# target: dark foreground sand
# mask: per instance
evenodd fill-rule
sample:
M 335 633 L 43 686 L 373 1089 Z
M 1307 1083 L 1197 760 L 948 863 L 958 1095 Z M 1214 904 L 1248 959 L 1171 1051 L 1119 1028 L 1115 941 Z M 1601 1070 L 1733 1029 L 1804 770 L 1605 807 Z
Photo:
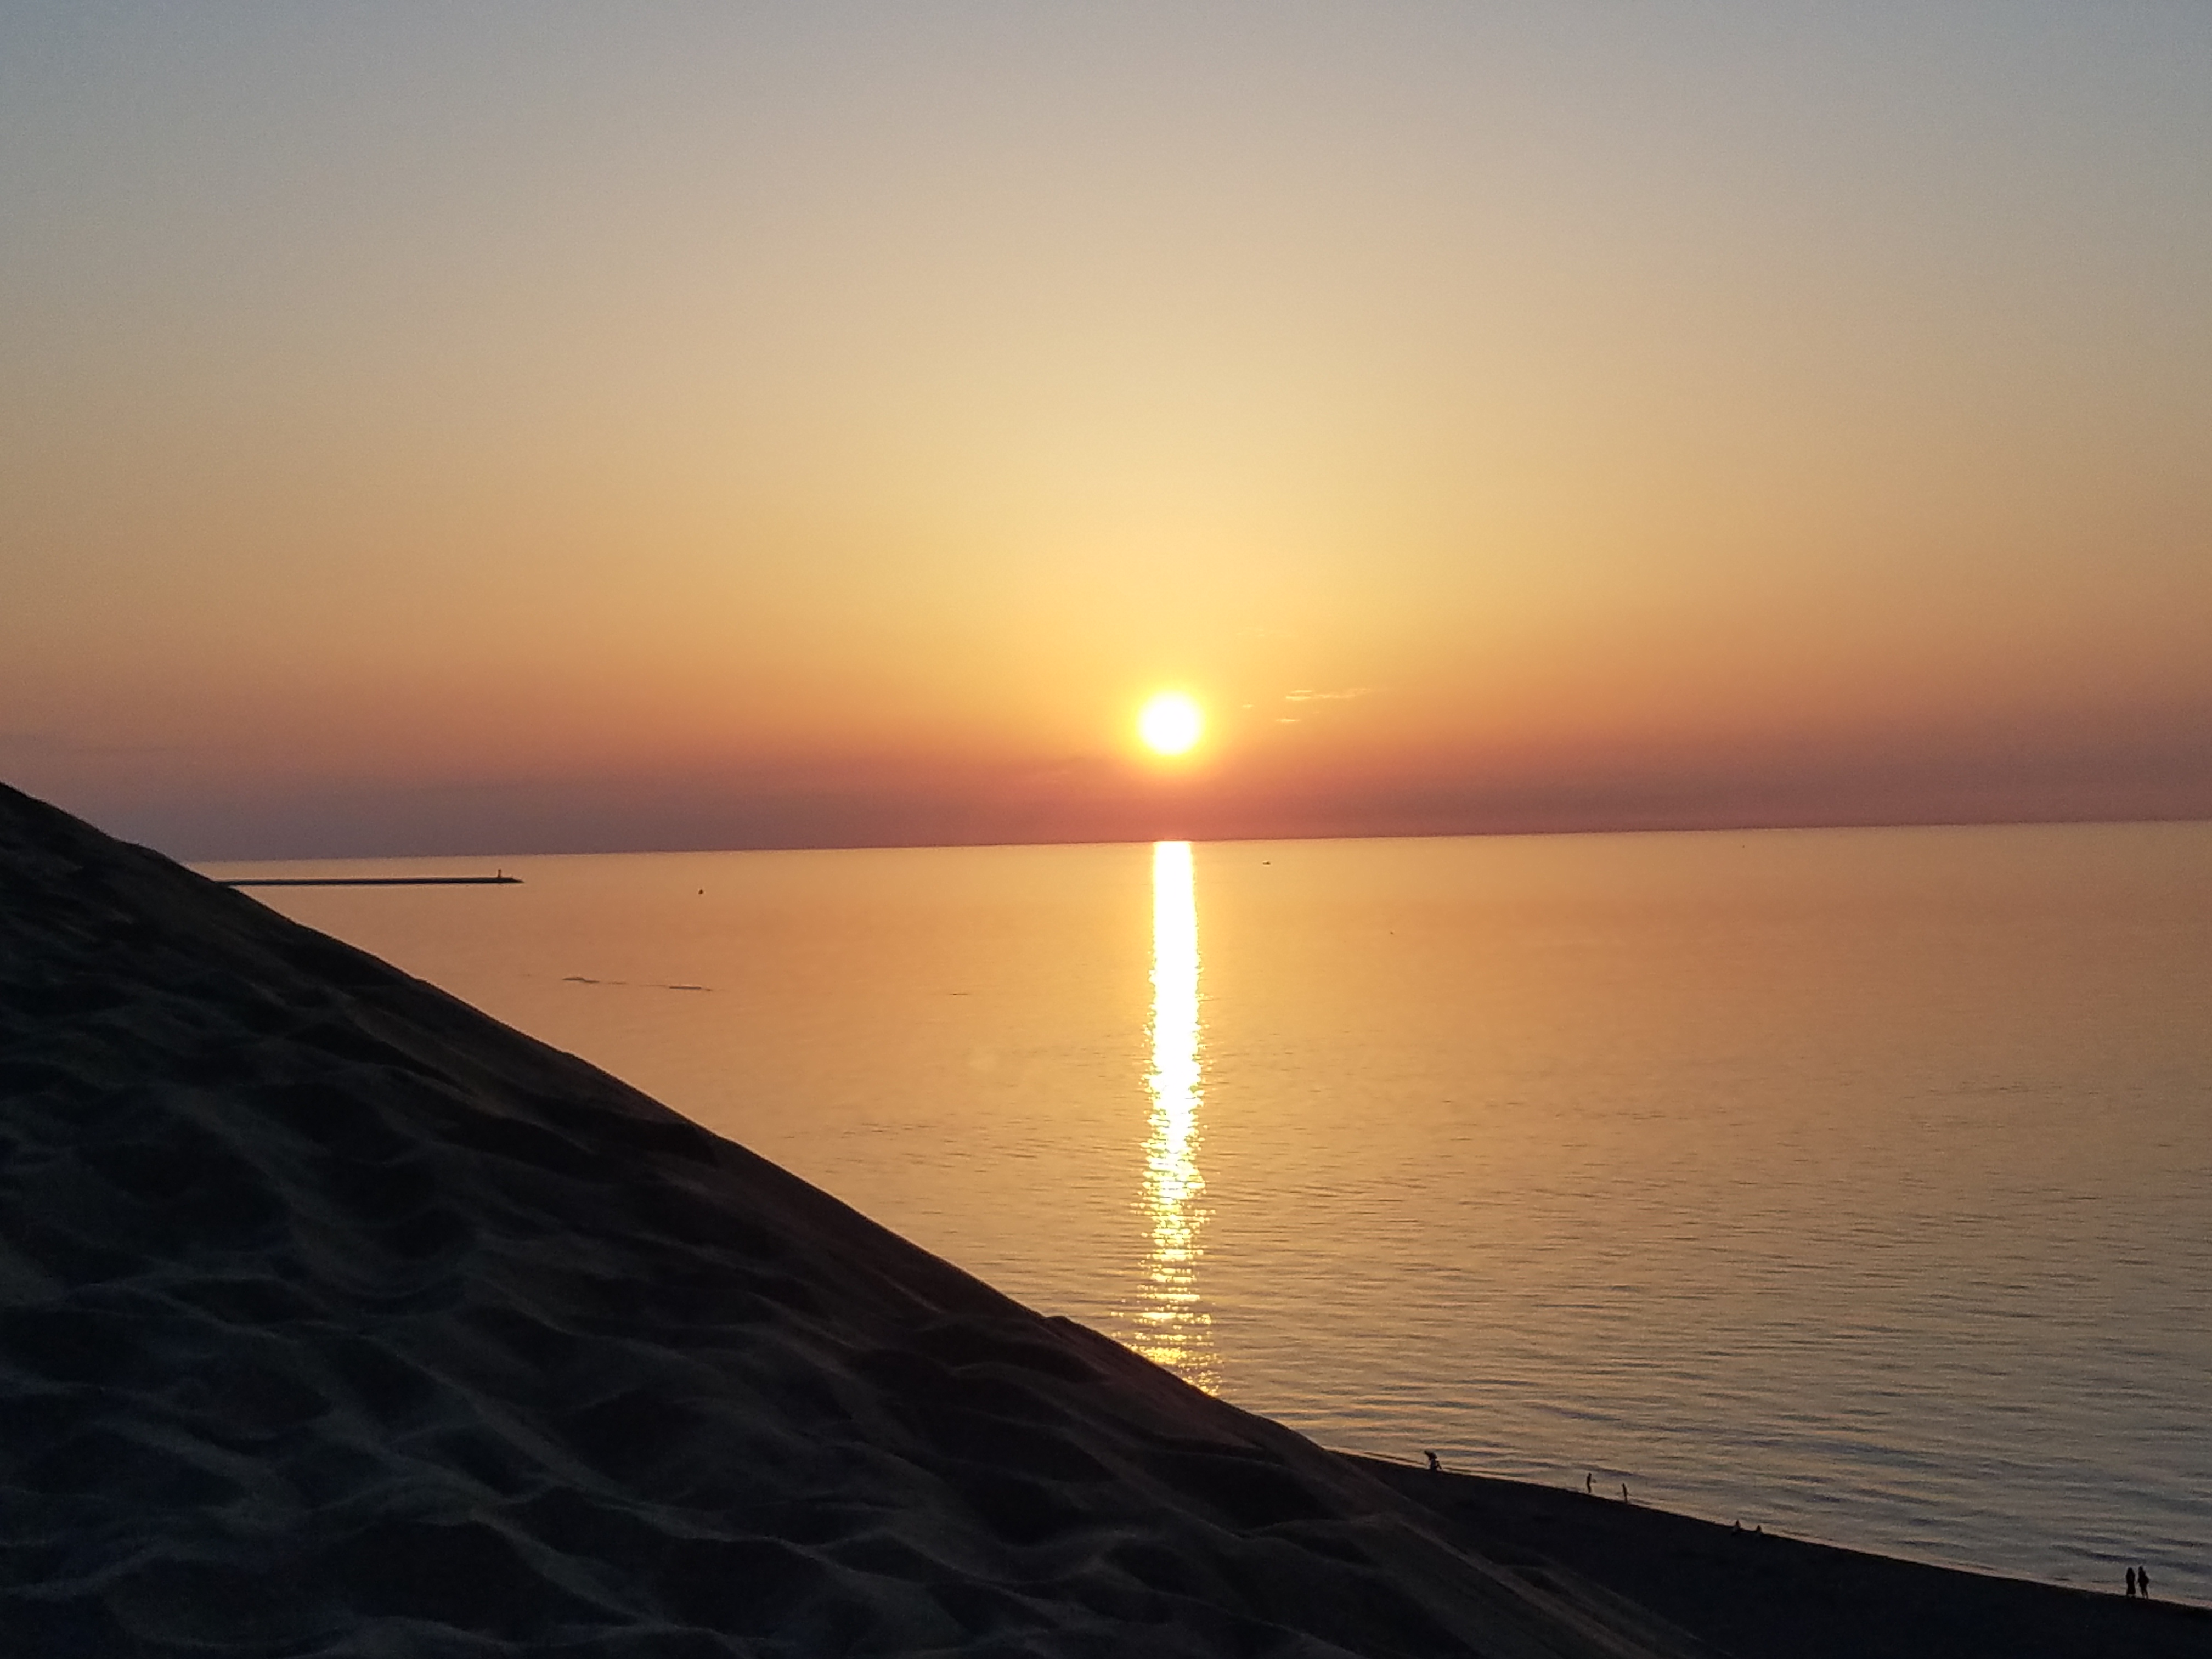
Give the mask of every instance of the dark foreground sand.
M 1836 1648 L 1823 1609 L 1927 1573 L 1868 1557 L 1772 1555 L 1755 1617 L 1727 1565 L 1698 1565 L 1648 1511 L 1591 1528 L 1559 1522 L 1557 1495 L 1486 1483 L 1408 1484 L 1201 1395 L 1083 1328 L 1038 1316 L 615 1081 L 372 959 L 0 787 L 0 1656 L 695 1656 L 866 1653 L 1577 1656 L 2210 1651 L 2202 1620 L 2078 1596 L 2082 1645 L 2035 1647 L 2063 1591 L 1974 1579 L 1972 1630 Z

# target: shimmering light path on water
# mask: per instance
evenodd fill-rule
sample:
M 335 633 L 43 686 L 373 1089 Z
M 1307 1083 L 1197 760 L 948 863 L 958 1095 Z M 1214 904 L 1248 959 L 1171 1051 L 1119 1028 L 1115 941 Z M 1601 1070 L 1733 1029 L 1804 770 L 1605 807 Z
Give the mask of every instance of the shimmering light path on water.
M 1205 1186 L 1197 1161 L 1201 1086 L 1198 933 L 1191 845 L 1179 842 L 1156 844 L 1153 860 L 1152 1064 L 1147 1080 L 1152 1099 L 1152 1128 L 1146 1142 L 1144 1207 L 1151 1229 L 1152 1249 L 1133 1323 L 1124 1339 L 1139 1352 L 1205 1388 L 1218 1388 L 1220 1379 L 1199 1282 Z
M 1581 1486 L 1587 1473 L 1654 1504 L 1858 1546 L 2112 1589 L 2136 1560 L 2172 1595 L 2212 1599 L 2212 825 L 2134 826 L 512 860 L 516 889 L 283 890 L 266 898 L 625 1077 L 1039 1307 L 1082 1319 L 1330 1443 Z

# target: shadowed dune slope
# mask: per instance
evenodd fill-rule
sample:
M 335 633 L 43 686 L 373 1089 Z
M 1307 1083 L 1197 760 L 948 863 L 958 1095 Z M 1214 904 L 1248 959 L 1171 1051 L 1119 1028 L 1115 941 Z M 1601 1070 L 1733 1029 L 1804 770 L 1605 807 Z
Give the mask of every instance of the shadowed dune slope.
M 27 1655 L 697 1656 L 842 1653 L 1620 1656 L 1699 1651 L 1690 1639 L 1586 1583 L 1540 1584 L 1448 1538 L 1439 1517 L 1289 1431 L 1206 1396 L 1084 1328 L 1039 1316 L 580 1061 L 514 1032 L 416 980 L 15 792 L 0 789 L 0 1651 Z

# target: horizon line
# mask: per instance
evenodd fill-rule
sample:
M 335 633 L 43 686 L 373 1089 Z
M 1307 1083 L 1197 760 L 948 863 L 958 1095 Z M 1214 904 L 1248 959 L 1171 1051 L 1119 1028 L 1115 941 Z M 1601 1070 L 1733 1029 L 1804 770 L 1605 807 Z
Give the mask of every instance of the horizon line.
M 2212 823 L 2212 814 L 2114 816 L 2057 815 L 2045 817 L 1838 819 L 1791 823 L 1635 823 L 1504 829 L 1416 830 L 1349 834 L 1082 836 L 957 839 L 830 839 L 730 845 L 638 845 L 538 850 L 472 848 L 428 851 L 177 858 L 175 861 L 194 870 L 250 864 L 375 863 L 429 859 L 580 857 L 846 851 L 941 850 L 1063 847 L 1153 846 L 1164 842 L 1225 845 L 1306 842 L 1546 838 L 1574 836 L 1811 833 L 1877 830 L 2116 827 Z M 490 878 L 445 878 L 448 882 L 489 883 Z

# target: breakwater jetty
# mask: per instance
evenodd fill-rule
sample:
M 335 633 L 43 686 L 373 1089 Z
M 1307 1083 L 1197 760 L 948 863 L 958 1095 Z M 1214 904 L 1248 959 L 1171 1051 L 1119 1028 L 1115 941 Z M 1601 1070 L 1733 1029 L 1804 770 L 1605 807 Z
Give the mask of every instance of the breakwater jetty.
M 520 878 L 501 872 L 487 875 L 396 877 L 302 878 L 254 877 L 219 879 L 216 884 L 231 888 L 268 887 L 353 887 L 434 886 L 520 884 Z

